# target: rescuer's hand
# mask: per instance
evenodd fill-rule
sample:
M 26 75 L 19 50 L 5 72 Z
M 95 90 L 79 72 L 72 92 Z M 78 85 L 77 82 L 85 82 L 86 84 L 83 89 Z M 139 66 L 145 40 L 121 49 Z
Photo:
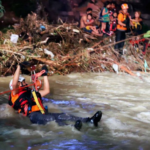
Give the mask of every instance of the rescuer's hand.
M 42 68 L 42 70 L 45 70 L 45 73 L 41 75 L 43 76 L 47 76 L 48 72 L 48 69 L 46 65 L 45 64 Z

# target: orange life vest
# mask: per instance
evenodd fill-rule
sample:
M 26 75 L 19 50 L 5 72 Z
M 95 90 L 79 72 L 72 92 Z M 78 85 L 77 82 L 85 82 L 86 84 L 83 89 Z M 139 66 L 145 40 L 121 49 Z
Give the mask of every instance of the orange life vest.
M 9 105 L 13 107 L 14 109 L 18 111 L 18 113 L 22 113 L 26 116 L 33 112 L 37 111 L 41 111 L 40 110 L 36 104 L 32 95 L 31 90 L 31 89 L 27 90 L 24 90 L 19 92 L 18 94 L 14 95 L 13 94 L 13 93 L 10 94 L 9 99 Z M 39 92 L 36 92 L 36 94 L 42 108 L 44 109 L 42 102 L 41 96 Z
M 122 23 L 127 19 L 127 15 L 126 15 L 121 12 L 122 13 L 119 13 L 118 17 L 118 21 L 121 21 Z M 117 24 L 117 29 L 119 30 L 126 31 L 127 29 L 127 28 L 119 24 Z

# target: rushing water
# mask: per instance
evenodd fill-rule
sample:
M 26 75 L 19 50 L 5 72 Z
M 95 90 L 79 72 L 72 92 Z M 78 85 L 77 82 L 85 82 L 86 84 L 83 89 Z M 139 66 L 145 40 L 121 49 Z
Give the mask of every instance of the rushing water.
M 32 125 L 28 118 L 22 116 L 15 113 L 13 109 L 6 104 L 7 102 L 8 95 L 0 96 L 0 150 L 76 150 L 78 149 L 87 150 L 150 150 L 150 84 L 150 74 L 143 75 L 142 80 L 138 77 L 133 77 L 126 74 L 121 74 L 119 75 L 107 73 L 99 74 L 94 73 L 90 74 L 73 74 L 65 76 L 54 76 L 49 78 L 51 87 L 51 93 L 44 102 L 44 105 L 48 105 L 50 112 L 66 112 L 78 116 L 85 117 L 92 116 L 97 110 L 101 110 L 103 113 L 102 121 L 99 123 L 99 127 L 96 128 L 92 126 L 84 124 L 81 132 L 77 131 L 72 125 L 64 126 L 58 126 L 55 122 L 51 122 L 46 125 Z M 12 77 L 0 78 L 0 91 L 8 90 L 8 84 L 11 78 Z

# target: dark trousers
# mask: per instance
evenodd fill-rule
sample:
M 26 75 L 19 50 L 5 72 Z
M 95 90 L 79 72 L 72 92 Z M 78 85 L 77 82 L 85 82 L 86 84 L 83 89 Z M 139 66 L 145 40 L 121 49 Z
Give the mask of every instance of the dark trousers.
M 126 36 L 125 35 L 125 31 L 123 31 L 117 30 L 116 35 L 116 42 L 118 42 L 124 40 L 125 40 Z M 118 48 L 118 50 L 122 48 L 123 48 L 124 44 L 124 42 L 122 42 L 115 45 L 115 47 L 116 51 Z
M 144 45 L 142 52 L 143 56 L 144 55 L 146 54 L 146 50 L 147 50 L 149 43 L 148 45 L 149 41 L 147 40 L 145 40 Z
M 89 118 L 84 118 L 78 117 L 71 115 L 70 115 L 63 113 L 48 113 L 43 115 L 43 114 L 40 113 L 42 112 L 34 112 L 30 114 L 29 117 L 30 121 L 34 124 L 43 124 L 43 125 L 51 121 L 55 121 L 60 125 L 66 125 L 65 121 L 74 121 L 74 122 L 78 120 L 81 120 L 83 122 L 88 122 Z

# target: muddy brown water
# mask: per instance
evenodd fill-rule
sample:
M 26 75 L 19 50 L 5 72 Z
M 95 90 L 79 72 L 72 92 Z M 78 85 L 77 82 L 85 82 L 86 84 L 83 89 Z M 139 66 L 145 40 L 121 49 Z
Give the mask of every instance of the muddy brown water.
M 70 122 L 68 126 L 58 126 L 54 121 L 49 123 L 46 125 L 34 125 L 30 123 L 29 119 L 15 113 L 13 109 L 7 105 L 8 99 L 8 95 L 7 94 L 0 96 L 0 150 L 75 150 L 79 149 L 86 150 L 149 150 L 150 148 L 150 78 L 150 74 L 146 74 L 142 75 L 143 80 L 126 74 L 119 74 L 119 75 L 108 73 L 104 73 L 100 74 L 96 73 L 88 74 L 72 74 L 64 76 L 60 76 L 56 75 L 49 78 L 51 89 L 51 94 L 46 97 L 43 104 L 48 106 L 50 112 L 65 112 L 74 115 L 84 117 L 92 116 L 97 110 L 101 110 L 103 113 L 102 121 L 99 123 L 99 127 L 96 128 L 91 125 L 84 124 L 80 133 L 72 125 L 74 124 Z M 8 84 L 12 77 L 2 77 L 0 80 L 0 90 L 1 92 L 9 89 Z M 24 77 L 29 81 L 29 76 Z

